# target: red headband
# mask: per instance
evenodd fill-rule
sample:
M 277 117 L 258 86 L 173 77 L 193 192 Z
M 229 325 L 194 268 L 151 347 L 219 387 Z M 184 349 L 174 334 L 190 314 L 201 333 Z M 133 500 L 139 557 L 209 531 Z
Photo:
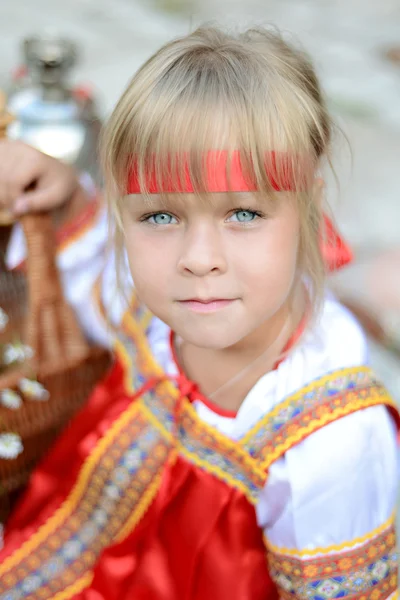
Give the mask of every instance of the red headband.
M 243 167 L 239 149 L 230 153 L 224 149 L 223 151 L 208 151 L 205 156 L 204 164 L 206 191 L 210 193 L 219 192 L 241 192 L 257 190 L 257 181 L 254 173 L 247 173 Z M 156 167 L 154 163 L 145 168 L 142 186 L 140 183 L 137 163 L 133 164 L 128 178 L 127 189 L 127 194 L 138 194 L 146 190 L 148 194 L 167 193 L 194 193 L 196 187 L 191 179 L 188 157 L 185 153 L 178 164 L 171 165 L 167 174 L 162 177 L 157 177 Z M 295 170 L 293 162 L 286 153 L 280 153 L 272 151 L 267 153 L 265 163 L 265 168 L 270 184 L 275 191 L 294 191 L 301 181 L 301 187 L 306 187 L 307 177 L 311 171 L 305 169 L 305 165 L 297 165 Z M 299 171 L 298 175 L 295 171 Z

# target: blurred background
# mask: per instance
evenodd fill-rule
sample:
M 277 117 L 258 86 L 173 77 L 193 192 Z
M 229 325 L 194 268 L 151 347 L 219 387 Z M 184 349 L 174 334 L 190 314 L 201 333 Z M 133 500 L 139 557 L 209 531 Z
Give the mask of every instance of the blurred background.
M 350 143 L 350 150 L 343 136 L 337 137 L 334 163 L 340 185 L 328 178 L 327 194 L 329 202 L 334 205 L 341 230 L 354 247 L 355 265 L 332 278 L 331 286 L 358 313 L 370 331 L 372 363 L 400 402 L 400 189 L 399 184 L 400 157 L 400 0 L 288 0 L 118 0 L 71 0 L 67 2 L 12 0 L 1 7 L 0 68 L 0 88 L 15 98 L 25 76 L 22 42 L 26 36 L 51 32 L 72 40 L 78 51 L 68 74 L 70 84 L 81 98 L 93 100 L 91 119 L 106 117 L 136 69 L 162 44 L 175 36 L 185 34 L 203 22 L 216 21 L 233 28 L 273 23 L 308 50 L 315 62 L 336 120 Z M 67 142 L 60 151 L 53 147 L 55 153 L 66 151 Z

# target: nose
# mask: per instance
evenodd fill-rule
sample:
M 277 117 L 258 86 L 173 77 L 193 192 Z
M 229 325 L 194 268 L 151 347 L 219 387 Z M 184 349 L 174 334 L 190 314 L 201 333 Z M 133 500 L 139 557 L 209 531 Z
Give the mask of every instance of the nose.
M 182 249 L 179 259 L 178 270 L 184 275 L 190 275 L 199 277 L 203 277 L 211 274 L 216 275 L 224 273 L 227 268 L 227 262 L 221 237 L 221 233 L 218 229 L 217 225 L 207 220 L 202 220 L 201 222 L 190 225 L 187 229 L 183 240 Z

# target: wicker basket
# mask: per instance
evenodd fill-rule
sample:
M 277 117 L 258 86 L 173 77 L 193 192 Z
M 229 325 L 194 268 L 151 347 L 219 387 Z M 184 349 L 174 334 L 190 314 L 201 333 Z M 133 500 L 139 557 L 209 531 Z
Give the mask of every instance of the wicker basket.
M 27 244 L 27 255 L 26 274 L 6 272 L 4 262 L 0 266 L 0 306 L 10 319 L 0 334 L 0 343 L 4 345 L 17 339 L 33 351 L 33 355 L 8 367 L 0 373 L 0 393 L 4 399 L 4 390 L 18 393 L 19 406 L 13 409 L 0 403 L 0 436 L 9 433 L 19 435 L 22 445 L 17 456 L 9 458 L 0 458 L 0 522 L 5 520 L 15 500 L 27 481 L 33 468 L 44 455 L 59 433 L 84 403 L 97 381 L 103 376 L 110 365 L 111 359 L 109 352 L 102 348 L 89 346 L 81 331 L 72 308 L 65 301 L 56 265 L 55 254 L 56 245 L 51 216 L 47 214 L 25 215 L 21 220 Z M 41 400 L 21 385 L 25 381 L 36 381 L 44 388 Z M 0 238 L 4 249 L 8 234 L 7 224 L 3 221 Z M 4 132 L 9 120 L 0 110 L 0 136 Z

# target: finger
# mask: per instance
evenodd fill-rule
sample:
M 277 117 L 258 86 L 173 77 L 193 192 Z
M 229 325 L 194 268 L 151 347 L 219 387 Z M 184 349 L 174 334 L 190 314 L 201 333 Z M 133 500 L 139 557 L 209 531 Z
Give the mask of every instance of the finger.
M 6 208 L 0 207 L 0 226 L 3 226 L 11 224 L 14 220 L 13 212 L 12 214 L 11 211 Z
M 47 210 L 51 207 L 55 207 L 62 202 L 58 185 L 55 185 L 43 188 L 24 193 L 17 198 L 14 203 L 13 210 L 16 215 L 21 215 L 30 212 L 37 212 L 43 210 Z
M 3 160 L 1 160 L 0 171 L 0 204 L 3 208 L 9 205 L 11 200 L 10 189 L 10 173 L 13 173 L 14 171 L 12 163 L 9 157 L 3 157 Z
M 31 163 L 27 164 L 23 161 L 8 161 L 3 166 L 2 172 L 0 172 L 0 204 L 5 207 L 12 208 L 16 198 L 22 195 L 27 188 L 35 182 L 40 173 L 36 165 Z

